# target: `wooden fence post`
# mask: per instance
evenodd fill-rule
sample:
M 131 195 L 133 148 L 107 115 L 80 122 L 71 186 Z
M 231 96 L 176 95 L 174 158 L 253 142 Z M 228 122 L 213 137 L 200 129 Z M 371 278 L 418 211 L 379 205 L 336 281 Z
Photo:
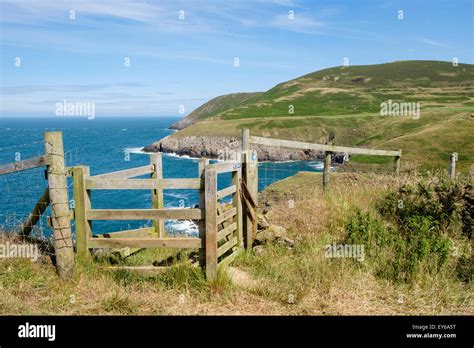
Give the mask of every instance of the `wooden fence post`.
M 326 192 L 328 188 L 329 183 L 329 179 L 331 163 L 332 152 L 328 151 L 325 151 L 324 157 L 324 161 L 323 180 L 323 191 Z
M 250 150 L 250 134 L 249 129 L 242 129 L 242 149 L 243 151 Z
M 217 276 L 217 172 L 213 169 L 206 169 L 205 172 L 205 243 L 205 262 L 206 276 L 208 280 L 214 280 Z
M 249 192 L 257 203 L 258 199 L 258 163 L 257 154 L 255 150 L 248 150 L 242 152 L 242 179 L 245 183 L 247 187 Z M 256 226 L 257 222 L 253 223 L 249 216 L 251 214 L 246 210 L 248 209 L 246 205 L 242 205 L 243 215 L 243 235 L 244 245 L 246 249 L 251 249 L 252 247 L 256 232 Z
M 77 166 L 72 169 L 73 179 L 74 203 L 74 214 L 76 230 L 76 246 L 77 254 L 81 256 L 89 256 L 88 241 L 92 236 L 92 221 L 88 220 L 86 211 L 91 209 L 91 201 L 90 190 L 87 191 L 85 181 L 90 177 L 90 169 L 86 166 Z
M 154 153 L 150 155 L 150 163 L 155 167 L 152 174 L 152 178 L 161 179 L 163 178 L 162 167 L 162 153 Z M 164 206 L 163 190 L 157 187 L 157 188 L 152 190 L 152 208 L 157 209 L 162 209 Z M 165 238 L 165 231 L 164 220 L 154 220 L 153 225 L 156 235 L 160 238 Z
M 398 156 L 394 156 L 393 169 L 393 173 L 395 176 L 399 175 L 400 168 L 401 150 L 398 151 L 400 151 L 400 155 Z
M 74 273 L 74 254 L 71 227 L 71 217 L 69 207 L 67 180 L 67 175 L 64 160 L 64 153 L 62 135 L 61 131 L 54 132 L 44 132 L 45 151 L 50 157 L 50 162 L 47 168 L 49 195 L 52 208 L 52 216 L 51 223 L 53 231 L 56 262 L 57 271 L 61 278 L 66 279 L 70 279 Z
M 455 174 L 456 162 L 458 158 L 458 154 L 455 152 L 451 154 L 450 159 L 450 163 L 449 174 L 450 178 L 454 178 L 455 176 Z
M 242 167 L 240 169 L 232 173 L 232 184 L 236 186 L 236 191 L 233 195 L 233 205 L 237 210 L 236 215 L 236 219 L 237 226 L 236 230 L 237 234 L 237 247 L 244 247 L 243 236 L 243 217 L 242 212 L 241 191 L 241 187 Z
M 199 191 L 199 204 L 198 209 L 205 209 L 205 167 L 209 164 L 209 160 L 204 158 L 200 158 L 198 162 L 198 176 L 201 180 L 201 187 Z M 198 222 L 199 238 L 205 241 L 205 237 L 206 225 L 205 220 L 200 219 Z M 205 268 L 205 262 L 206 258 L 205 247 L 199 248 L 199 260 L 201 267 Z

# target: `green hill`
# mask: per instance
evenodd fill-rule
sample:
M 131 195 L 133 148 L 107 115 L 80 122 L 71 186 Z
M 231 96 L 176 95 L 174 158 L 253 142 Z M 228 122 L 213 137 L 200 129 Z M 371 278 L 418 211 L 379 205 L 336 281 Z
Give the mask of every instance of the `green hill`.
M 177 122 L 170 127 L 172 129 L 180 130 L 203 119 L 207 119 L 213 116 L 230 109 L 238 107 L 242 103 L 255 96 L 258 96 L 262 92 L 257 92 L 253 93 L 236 93 L 219 96 L 213 99 L 199 107 L 192 112 L 185 118 Z
M 465 169 L 474 163 L 473 137 L 474 131 L 474 65 L 464 64 L 453 66 L 451 62 L 429 61 L 402 61 L 384 64 L 329 68 L 305 75 L 279 84 L 264 93 L 234 94 L 218 97 L 206 103 L 180 122 L 186 128 L 172 136 L 179 137 L 190 135 L 217 136 L 238 136 L 241 128 L 250 128 L 253 134 L 271 137 L 316 142 L 331 141 L 335 144 L 384 148 L 401 148 L 404 152 L 404 159 L 417 162 L 426 168 L 446 166 L 450 153 L 456 151 L 460 153 L 460 166 Z M 389 99 L 393 103 L 420 103 L 420 118 L 406 116 L 380 116 L 381 103 L 388 103 Z

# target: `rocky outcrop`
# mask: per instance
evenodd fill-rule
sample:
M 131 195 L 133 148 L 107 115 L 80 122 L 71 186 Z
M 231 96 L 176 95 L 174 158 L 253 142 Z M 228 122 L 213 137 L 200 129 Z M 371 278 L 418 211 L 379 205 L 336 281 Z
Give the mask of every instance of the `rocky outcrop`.
M 253 250 L 256 254 L 265 254 L 266 250 L 266 245 L 274 243 L 284 245 L 290 249 L 295 246 L 295 241 L 287 237 L 287 232 L 284 227 L 270 224 L 266 215 L 264 214 L 258 214 L 257 233 L 255 237 L 254 243 Z
M 195 123 L 197 121 L 191 118 L 184 118 L 176 122 L 169 127 L 169 129 L 176 130 L 181 130 Z
M 157 152 L 174 153 L 180 155 L 186 155 L 192 157 L 198 157 L 213 158 L 225 160 L 231 160 L 237 151 L 241 149 L 241 141 L 236 137 L 215 137 L 193 136 L 177 136 L 171 135 L 145 147 L 144 150 L 148 152 Z M 280 161 L 297 160 L 322 159 L 323 155 L 320 151 L 289 149 L 259 145 L 252 145 L 253 148 L 257 150 L 257 154 L 260 161 Z

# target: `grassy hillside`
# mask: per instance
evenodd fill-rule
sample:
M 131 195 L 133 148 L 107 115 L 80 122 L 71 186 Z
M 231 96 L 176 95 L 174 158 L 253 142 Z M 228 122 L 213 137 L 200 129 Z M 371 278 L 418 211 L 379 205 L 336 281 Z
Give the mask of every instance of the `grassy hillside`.
M 460 168 L 466 170 L 474 161 L 474 150 L 472 146 L 474 130 L 474 65 L 460 64 L 455 68 L 450 62 L 424 61 L 405 61 L 384 64 L 347 67 L 336 67 L 319 71 L 282 83 L 263 93 L 248 96 L 224 111 L 224 105 L 217 98 L 205 104 L 211 112 L 205 112 L 202 108 L 196 123 L 172 136 L 177 137 L 188 135 L 223 135 L 238 136 L 241 128 L 250 128 L 252 133 L 264 136 L 315 142 L 331 141 L 335 144 L 403 150 L 405 160 L 419 163 L 424 168 L 446 166 L 450 153 L 456 151 L 460 153 Z M 420 103 L 420 116 L 417 120 L 410 116 L 380 116 L 381 103 L 389 100 L 393 102 Z
M 175 129 L 182 129 L 190 125 L 195 123 L 200 120 L 208 119 L 229 109 L 237 107 L 244 102 L 254 97 L 258 96 L 261 92 L 256 92 L 254 93 L 236 93 L 219 96 L 206 103 L 199 107 L 190 114 L 187 117 L 172 125 L 170 128 Z
M 372 256 L 374 248 L 367 246 L 363 263 L 350 258 L 325 258 L 326 245 L 334 243 L 345 243 L 354 230 L 371 233 L 375 229 L 394 228 L 378 212 L 377 207 L 389 193 L 397 192 L 407 183 L 422 189 L 430 188 L 427 184 L 416 186 L 422 178 L 409 176 L 333 174 L 329 191 L 323 195 L 320 173 L 300 173 L 268 187 L 259 197 L 262 205 L 269 204 L 268 222 L 286 228 L 289 238 L 295 241 L 295 246 L 290 248 L 277 242 L 265 245 L 264 252 L 243 252 L 232 265 L 249 275 L 252 285 L 231 282 L 225 272 L 220 272 L 217 281 L 207 282 L 201 269 L 188 263 L 184 252 L 173 267 L 153 275 L 140 274 L 126 270 L 110 269 L 111 263 L 105 258 L 93 261 L 79 259 L 75 276 L 71 282 L 63 282 L 57 277 L 54 267 L 45 255 L 36 262 L 26 259 L 9 258 L 0 263 L 0 315 L 290 315 L 474 315 L 472 272 L 470 271 L 470 240 L 449 228 L 445 234 L 434 235 L 444 241 L 448 235 L 450 243 L 431 250 L 426 243 L 417 248 L 397 253 L 390 239 L 383 241 L 384 252 L 379 256 Z M 122 260 L 114 260 L 120 265 L 149 265 L 164 262 L 179 250 L 178 249 L 147 249 Z M 406 280 L 394 278 L 384 272 L 396 264 L 394 255 L 398 255 L 404 265 L 405 255 L 423 256 L 415 260 L 411 278 Z M 457 209 L 459 205 L 458 190 L 448 186 L 437 195 Z M 356 208 L 369 213 L 374 217 L 369 224 L 357 224 Z M 449 252 L 442 268 L 435 268 L 441 251 L 452 247 L 458 253 Z M 431 229 L 422 229 L 426 224 L 419 224 L 414 231 L 415 237 L 422 233 L 430 235 Z M 288 199 L 294 200 L 294 206 L 288 207 Z M 457 227 L 455 219 L 448 227 Z M 446 213 L 446 208 L 432 211 Z M 438 239 L 426 239 L 436 244 Z

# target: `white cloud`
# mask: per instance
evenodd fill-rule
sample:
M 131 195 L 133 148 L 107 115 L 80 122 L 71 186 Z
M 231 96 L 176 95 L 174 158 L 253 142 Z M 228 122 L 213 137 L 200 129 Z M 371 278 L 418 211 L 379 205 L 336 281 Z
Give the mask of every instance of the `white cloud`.
M 420 38 L 419 41 L 425 44 L 436 47 L 449 49 L 453 49 L 456 47 L 446 44 L 433 40 L 425 38 Z

